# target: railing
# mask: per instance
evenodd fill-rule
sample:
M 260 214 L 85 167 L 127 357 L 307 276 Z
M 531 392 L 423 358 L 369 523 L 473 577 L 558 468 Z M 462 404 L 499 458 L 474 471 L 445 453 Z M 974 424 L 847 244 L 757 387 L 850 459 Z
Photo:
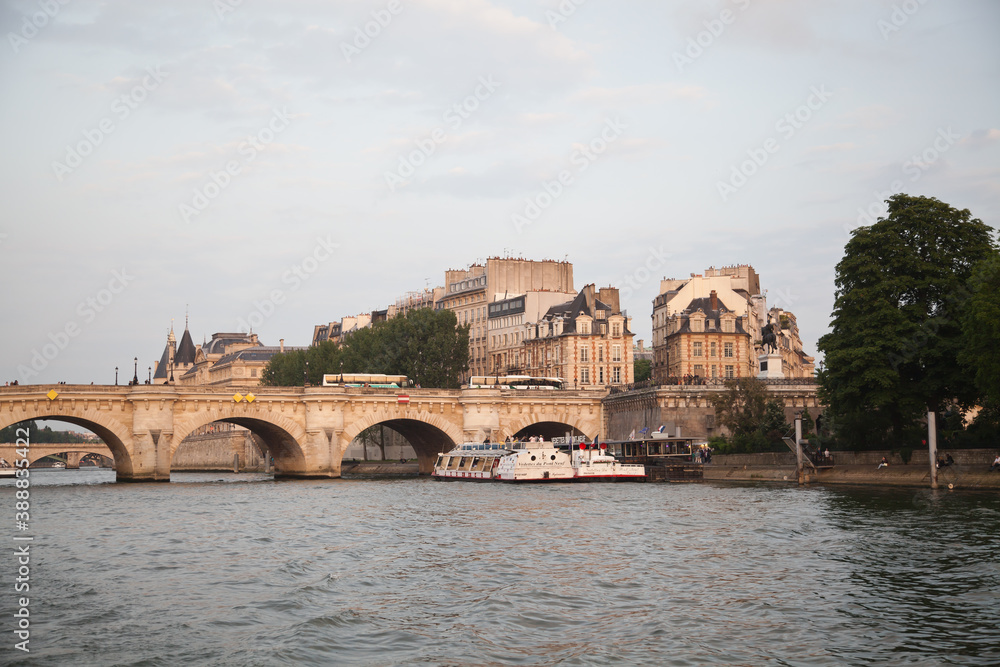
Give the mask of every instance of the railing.
M 705 378 L 690 376 L 692 377 L 671 377 L 662 382 L 658 382 L 651 379 L 619 386 L 611 387 L 609 395 L 652 389 L 667 388 L 681 386 L 723 386 L 733 382 L 740 383 L 741 378 Z M 801 378 L 762 378 L 758 380 L 768 386 L 782 386 L 815 385 L 819 383 L 815 377 L 805 377 Z

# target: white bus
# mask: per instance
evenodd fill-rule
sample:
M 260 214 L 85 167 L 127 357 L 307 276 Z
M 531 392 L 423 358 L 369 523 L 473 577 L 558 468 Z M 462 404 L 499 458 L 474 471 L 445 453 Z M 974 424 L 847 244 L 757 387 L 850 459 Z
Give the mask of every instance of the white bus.
M 402 375 L 370 374 L 323 374 L 323 386 L 332 387 L 344 386 L 349 387 L 398 388 L 409 386 L 408 376 Z
M 470 378 L 468 385 L 469 389 L 486 388 L 515 389 L 520 390 L 537 389 L 552 390 L 565 388 L 565 382 L 562 378 L 552 377 L 537 377 L 513 375 L 505 376 L 474 376 Z

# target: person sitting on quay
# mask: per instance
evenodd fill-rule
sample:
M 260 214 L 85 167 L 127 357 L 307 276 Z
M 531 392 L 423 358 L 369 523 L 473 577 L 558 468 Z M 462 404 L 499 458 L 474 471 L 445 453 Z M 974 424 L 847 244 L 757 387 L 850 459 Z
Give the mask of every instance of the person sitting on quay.
M 990 468 L 990 472 L 994 471 L 995 470 L 1000 469 L 1000 454 L 998 454 L 996 458 L 994 460 Z
M 883 456 L 880 463 L 879 464 L 876 469 L 879 469 L 883 467 L 888 467 L 888 463 L 887 458 Z

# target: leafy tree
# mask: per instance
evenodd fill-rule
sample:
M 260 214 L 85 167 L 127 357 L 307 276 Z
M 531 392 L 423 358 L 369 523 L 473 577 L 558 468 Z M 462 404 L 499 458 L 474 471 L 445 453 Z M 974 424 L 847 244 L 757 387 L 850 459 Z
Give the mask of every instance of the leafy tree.
M 413 382 L 427 387 L 456 388 L 460 386 L 460 376 L 468 367 L 469 325 L 458 326 L 455 314 L 448 310 L 415 309 L 402 316 L 350 333 L 341 346 L 329 341 L 303 350 L 291 351 L 273 356 L 262 373 L 262 384 L 272 386 L 302 386 L 308 362 L 309 382 L 314 385 L 321 384 L 323 375 L 329 373 L 379 373 L 407 375 Z
M 959 355 L 959 359 L 965 367 L 967 373 L 974 375 L 976 387 L 983 401 L 1000 406 L 1000 253 L 994 253 L 977 265 L 968 283 L 969 297 L 965 305 L 961 321 L 964 346 Z
M 728 380 L 725 384 L 726 389 L 710 398 L 715 411 L 717 422 L 728 430 L 729 434 L 726 438 L 732 452 L 755 452 L 771 450 L 791 428 L 785 421 L 782 400 L 768 396 L 766 385 L 761 380 L 754 378 L 742 378 L 735 380 Z
M 47 426 L 40 428 L 33 419 L 25 423 L 15 424 L 0 430 L 0 443 L 8 444 L 15 443 L 19 438 L 23 439 L 23 429 L 27 428 L 29 435 L 28 439 L 32 443 L 84 443 L 89 441 L 86 437 L 66 431 L 54 430 Z M 16 433 L 21 429 L 21 434 Z
M 965 286 L 975 263 L 995 252 L 990 228 L 965 210 L 958 210 L 933 198 L 897 194 L 887 200 L 889 214 L 872 225 L 855 229 L 837 269 L 832 331 L 820 339 L 818 346 L 825 354 L 826 368 L 819 374 L 821 399 L 826 401 L 842 442 L 850 446 L 899 447 L 919 439 L 918 421 L 928 408 L 938 410 L 956 401 L 969 406 L 977 395 L 971 378 L 960 366 L 957 358 L 962 342 L 959 318 L 967 294 Z
M 651 377 L 651 361 L 648 359 L 636 359 L 634 362 L 634 381 L 638 382 L 650 379 Z

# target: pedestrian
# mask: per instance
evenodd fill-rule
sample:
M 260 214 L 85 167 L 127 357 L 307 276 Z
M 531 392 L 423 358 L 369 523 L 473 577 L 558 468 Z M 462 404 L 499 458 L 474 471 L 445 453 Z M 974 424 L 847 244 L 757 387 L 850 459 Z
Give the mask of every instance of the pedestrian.
M 877 467 L 877 470 L 883 467 L 888 467 L 888 462 L 885 456 L 883 456 L 881 460 L 881 461 Z
M 998 454 L 996 458 L 994 460 L 991 466 L 990 471 L 991 472 L 995 470 L 1000 469 L 1000 454 Z

